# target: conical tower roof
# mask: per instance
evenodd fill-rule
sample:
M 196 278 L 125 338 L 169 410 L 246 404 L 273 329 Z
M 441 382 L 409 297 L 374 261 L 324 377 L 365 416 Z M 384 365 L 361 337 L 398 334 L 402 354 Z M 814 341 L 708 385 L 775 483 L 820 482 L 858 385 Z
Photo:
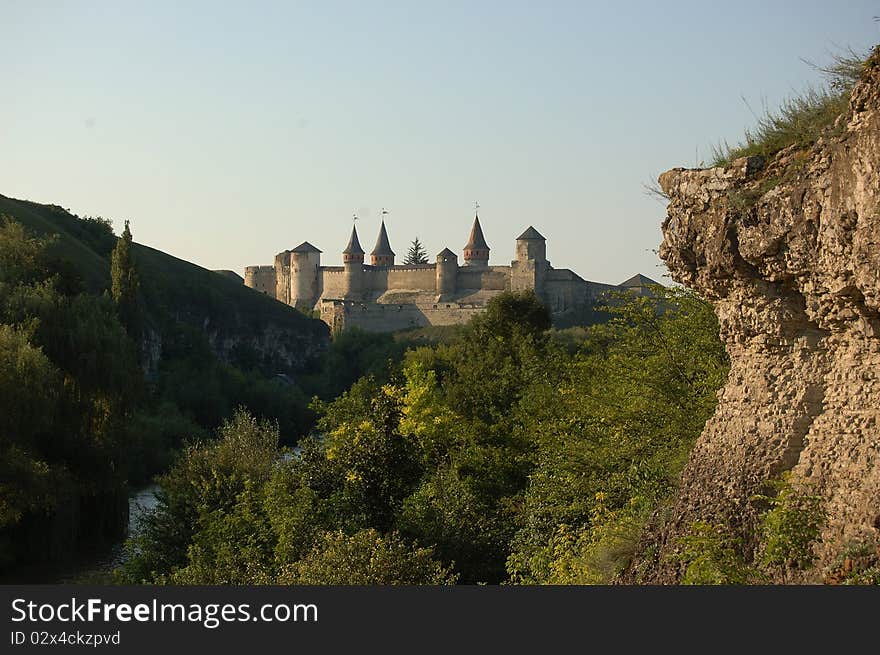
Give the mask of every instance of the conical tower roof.
M 375 246 L 371 254 L 373 256 L 393 256 L 396 254 L 391 249 L 384 221 L 383 219 L 378 238 Z
M 318 249 L 307 241 L 305 241 L 299 245 L 295 248 L 290 251 L 296 253 L 306 253 L 304 254 L 313 253 L 321 253 L 322 251 Z
M 530 226 L 516 239 L 519 240 L 546 240 L 541 234 L 537 232 L 534 227 Z
M 637 274 L 632 277 L 618 285 L 618 286 L 626 288 L 659 285 L 659 283 L 641 274 Z
M 356 226 L 353 226 L 351 236 L 347 246 L 343 251 L 343 254 L 349 254 L 347 255 L 358 254 L 363 255 L 364 251 L 361 246 L 359 242 L 358 237 L 356 230 Z
M 486 242 L 483 234 L 479 220 L 476 214 L 468 242 L 464 247 L 465 250 L 489 250 L 489 247 Z

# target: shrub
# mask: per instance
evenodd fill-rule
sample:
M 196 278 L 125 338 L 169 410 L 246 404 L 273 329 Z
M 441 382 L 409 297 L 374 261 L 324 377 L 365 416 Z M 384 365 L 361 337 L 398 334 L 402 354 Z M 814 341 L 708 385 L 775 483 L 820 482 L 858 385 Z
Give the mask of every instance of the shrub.
M 715 525 L 699 521 L 691 524 L 689 532 L 678 540 L 679 551 L 672 558 L 685 564 L 685 570 L 680 583 L 687 585 L 712 585 L 749 584 L 756 576 L 756 572 L 746 564 L 736 550 L 738 541 L 731 536 L 723 525 Z
M 438 585 L 455 584 L 456 577 L 433 558 L 431 549 L 409 546 L 396 532 L 385 536 L 373 529 L 366 529 L 349 536 L 340 531 L 323 533 L 313 550 L 302 559 L 288 567 L 278 581 L 285 584 L 314 585 Z
M 760 495 L 755 498 L 769 503 L 769 509 L 762 514 L 759 526 L 762 544 L 760 562 L 763 566 L 776 569 L 781 573 L 784 581 L 786 569 L 804 570 L 811 567 L 816 557 L 813 546 L 820 535 L 826 516 L 821 496 L 808 494 L 803 490 L 796 487 L 791 481 L 790 477 L 787 473 L 780 480 L 770 483 L 778 490 L 775 496 Z

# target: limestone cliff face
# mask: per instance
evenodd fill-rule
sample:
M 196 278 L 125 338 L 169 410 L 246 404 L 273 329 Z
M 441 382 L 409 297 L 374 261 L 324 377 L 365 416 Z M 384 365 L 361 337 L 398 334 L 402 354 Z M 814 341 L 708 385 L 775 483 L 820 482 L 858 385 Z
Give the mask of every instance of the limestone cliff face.
M 329 344 L 329 328 L 320 321 L 314 320 L 314 326 L 307 330 L 300 326 L 293 327 L 278 323 L 272 323 L 253 329 L 243 329 L 235 331 L 226 329 L 217 329 L 209 324 L 205 327 L 209 343 L 220 359 L 227 362 L 235 360 L 235 351 L 243 347 L 249 348 L 261 358 L 273 364 L 277 372 L 298 373 L 323 352 Z
M 328 327 L 320 321 L 297 317 L 296 321 L 271 318 L 258 321 L 248 321 L 236 311 L 229 311 L 221 322 L 210 316 L 195 317 L 187 316 L 187 320 L 177 319 L 182 323 L 197 327 L 204 335 L 211 350 L 221 361 L 235 363 L 242 352 L 251 352 L 252 356 L 269 365 L 275 372 L 295 375 L 312 364 L 329 345 L 330 337 Z M 156 377 L 166 344 L 163 332 L 149 328 L 145 333 L 142 348 L 148 377 Z M 197 323 L 193 318 L 201 318 Z
M 699 170 L 674 169 L 661 175 L 660 184 L 670 199 L 660 254 L 676 280 L 699 291 L 714 303 L 732 366 L 727 384 L 719 393 L 719 405 L 692 452 L 670 514 L 651 536 L 659 546 L 651 562 L 641 562 L 650 582 L 674 582 L 680 571 L 664 557 L 693 521 L 705 520 L 727 524 L 750 545 L 759 512 L 749 497 L 765 489 L 765 481 L 789 470 L 823 496 L 830 517 L 824 530 L 817 567 L 800 581 L 816 580 L 848 541 L 880 537 L 880 116 L 880 52 L 878 48 L 851 97 L 849 112 L 839 119 L 834 131 L 810 148 L 789 148 L 765 163 L 761 158 L 742 158 L 728 167 Z

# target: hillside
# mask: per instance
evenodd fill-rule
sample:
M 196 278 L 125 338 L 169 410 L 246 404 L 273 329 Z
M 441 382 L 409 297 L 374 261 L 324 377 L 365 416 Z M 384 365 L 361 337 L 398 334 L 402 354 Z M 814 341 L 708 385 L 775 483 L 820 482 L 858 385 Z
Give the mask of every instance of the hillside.
M 204 439 L 239 407 L 275 424 L 282 442 L 294 445 L 312 426 L 310 378 L 333 381 L 333 375 L 322 376 L 329 337 L 327 326 L 242 285 L 223 273 L 213 272 L 143 245 L 119 248 L 133 255 L 130 315 L 109 294 L 112 252 L 130 241 L 116 238 L 107 220 L 75 217 L 60 207 L 0 197 L 0 338 L 0 512 L 0 576 L 26 570 L 20 567 L 69 560 L 122 537 L 128 522 L 127 490 L 146 484 L 169 466 L 190 443 Z
M 147 246 L 135 244 L 134 252 L 140 272 L 149 328 L 147 348 L 152 366 L 159 360 L 164 340 L 181 325 L 204 331 L 214 351 L 225 362 L 234 356 L 233 351 L 252 348 L 277 371 L 290 373 L 301 369 L 325 349 L 329 339 L 328 330 L 324 324 L 248 288 L 228 275 L 208 270 Z M 110 253 L 115 244 L 115 237 L 97 219 L 81 219 L 58 206 L 13 199 L 0 195 L 0 215 L 8 215 L 39 235 L 58 235 L 52 253 L 71 264 L 89 291 L 100 292 L 109 287 Z

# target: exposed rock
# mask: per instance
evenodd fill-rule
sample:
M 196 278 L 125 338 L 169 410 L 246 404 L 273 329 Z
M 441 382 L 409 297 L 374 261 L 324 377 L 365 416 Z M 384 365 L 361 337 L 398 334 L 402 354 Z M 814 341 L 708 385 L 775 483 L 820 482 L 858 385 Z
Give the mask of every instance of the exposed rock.
M 269 319 L 249 323 L 235 311 L 230 311 L 222 324 L 207 317 L 202 318 L 200 327 L 212 352 L 222 361 L 235 364 L 237 356 L 248 350 L 276 373 L 297 375 L 316 361 L 329 345 L 329 330 L 325 324 L 319 321 L 287 322 Z M 142 345 L 145 372 L 148 378 L 155 379 L 158 375 L 159 366 L 163 355 L 164 338 L 161 332 L 149 328 L 145 333 Z
M 766 481 L 789 470 L 823 497 L 828 514 L 816 568 L 799 581 L 815 581 L 848 542 L 880 537 L 880 250 L 880 53 L 877 49 L 852 94 L 849 111 L 838 123 L 835 131 L 809 148 L 789 148 L 766 162 L 759 158 L 742 158 L 725 167 L 700 170 L 673 169 L 660 176 L 660 184 L 670 199 L 660 254 L 676 280 L 699 291 L 713 302 L 732 365 L 727 385 L 719 392 L 719 404 L 692 452 L 675 501 L 664 520 L 657 518 L 645 542 L 657 544 L 650 559 L 643 559 L 626 575 L 649 582 L 674 582 L 682 572 L 668 558 L 678 538 L 697 520 L 725 524 L 744 540 L 744 554 L 751 553 L 759 512 L 751 496 L 766 490 Z

